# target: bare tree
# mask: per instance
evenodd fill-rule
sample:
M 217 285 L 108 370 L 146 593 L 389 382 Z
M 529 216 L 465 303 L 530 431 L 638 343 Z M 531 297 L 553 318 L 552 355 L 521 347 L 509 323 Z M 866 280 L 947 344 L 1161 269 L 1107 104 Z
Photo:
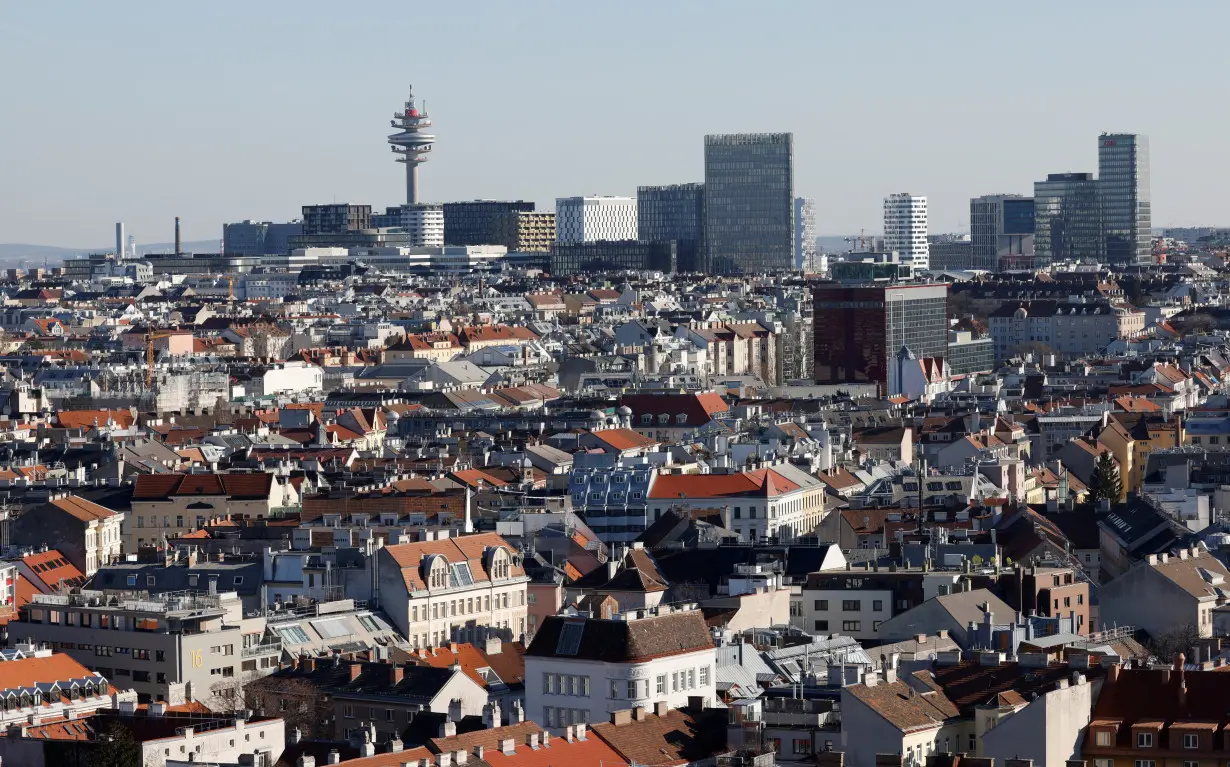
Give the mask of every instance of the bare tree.
M 1171 662 L 1178 653 L 1190 653 L 1191 649 L 1199 644 L 1200 634 L 1196 626 L 1192 623 L 1176 626 L 1151 638 L 1147 645 L 1148 650 L 1161 662 Z
M 329 699 L 309 680 L 292 676 L 275 675 L 249 680 L 238 693 L 243 707 L 262 715 L 282 717 L 288 731 L 297 727 L 304 738 L 333 737 L 333 710 Z

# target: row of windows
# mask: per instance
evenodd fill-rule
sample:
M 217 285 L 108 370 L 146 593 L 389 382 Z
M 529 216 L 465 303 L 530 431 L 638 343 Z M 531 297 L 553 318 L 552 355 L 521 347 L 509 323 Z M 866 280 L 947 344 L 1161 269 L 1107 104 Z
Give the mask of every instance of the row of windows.
M 431 605 L 430 616 L 432 620 L 462 615 L 474 614 L 478 612 L 490 612 L 492 608 L 492 595 L 452 600 L 446 602 L 436 602 Z M 428 620 L 428 605 L 422 605 L 420 614 L 420 605 L 411 605 L 411 621 Z M 511 605 L 511 596 L 508 592 L 495 595 L 495 609 L 509 609 Z M 517 591 L 517 606 L 525 606 L 526 593 L 522 591 Z
M 175 516 L 175 528 L 184 528 L 184 521 L 185 517 L 182 515 Z M 139 514 L 136 519 L 136 528 L 145 528 L 145 516 Z M 196 516 L 196 527 L 199 529 L 205 525 L 205 516 Z M 169 514 L 162 517 L 162 527 L 169 528 L 171 527 Z M 150 515 L 150 527 L 158 528 L 158 517 L 155 515 Z
M 1155 744 L 1155 734 L 1151 732 L 1137 732 L 1136 737 L 1136 748 L 1152 748 Z M 1110 746 L 1114 744 L 1114 736 L 1112 732 L 1103 730 L 1095 733 L 1095 743 L 1099 746 Z M 1183 749 L 1194 750 L 1200 747 L 1199 735 L 1195 733 L 1183 733 Z
M 586 676 L 548 673 L 544 673 L 543 691 L 548 694 L 582 697 L 590 697 L 590 677 Z
M 861 604 L 861 600 L 842 600 L 842 605 L 841 610 L 848 612 L 857 612 L 862 610 Z M 814 609 L 817 611 L 829 611 L 829 600 L 825 599 L 819 599 L 814 601 Z M 884 610 L 883 600 L 872 600 L 872 611 L 880 612 Z
M 842 631 L 849 633 L 862 632 L 861 621 L 856 620 L 842 621 Z M 830 622 L 827 620 L 814 620 L 813 632 L 826 632 L 830 631 Z M 873 621 L 873 631 L 878 631 L 883 621 Z

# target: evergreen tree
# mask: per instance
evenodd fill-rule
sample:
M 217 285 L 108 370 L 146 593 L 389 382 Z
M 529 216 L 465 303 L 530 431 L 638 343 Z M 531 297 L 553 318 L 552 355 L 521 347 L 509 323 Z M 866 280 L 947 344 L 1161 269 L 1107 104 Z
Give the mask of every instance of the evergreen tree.
M 1107 451 L 1103 451 L 1096 462 L 1089 493 L 1091 500 L 1108 500 L 1113 503 L 1118 502 L 1122 496 L 1123 486 L 1121 475 L 1112 455 Z
M 130 730 L 121 721 L 113 721 L 98 738 L 99 743 L 95 748 L 89 761 L 90 767 L 140 767 L 142 763 L 142 752 L 141 745 L 135 738 Z

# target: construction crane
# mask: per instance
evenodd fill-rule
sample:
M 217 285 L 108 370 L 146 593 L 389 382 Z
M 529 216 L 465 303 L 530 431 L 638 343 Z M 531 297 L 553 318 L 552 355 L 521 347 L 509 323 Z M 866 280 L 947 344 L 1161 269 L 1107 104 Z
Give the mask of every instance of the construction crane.
M 151 389 L 153 380 L 155 354 L 154 351 L 154 337 L 152 333 L 145 333 L 145 358 L 146 366 L 145 381 L 147 389 Z
M 860 233 L 857 237 L 853 236 L 843 238 L 845 241 L 852 244 L 857 243 L 858 245 L 858 251 L 854 252 L 866 252 L 867 248 L 866 244 L 867 238 L 865 235 L 865 229 L 860 229 Z

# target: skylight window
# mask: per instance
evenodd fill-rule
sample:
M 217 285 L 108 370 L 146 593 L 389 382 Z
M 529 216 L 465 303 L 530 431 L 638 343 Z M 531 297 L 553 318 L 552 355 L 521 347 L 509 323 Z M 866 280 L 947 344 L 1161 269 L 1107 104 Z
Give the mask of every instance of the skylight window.
M 579 650 L 579 647 L 585 625 L 584 622 L 566 622 L 561 631 L 557 644 L 556 652 L 560 655 L 570 655 L 575 656 Z

